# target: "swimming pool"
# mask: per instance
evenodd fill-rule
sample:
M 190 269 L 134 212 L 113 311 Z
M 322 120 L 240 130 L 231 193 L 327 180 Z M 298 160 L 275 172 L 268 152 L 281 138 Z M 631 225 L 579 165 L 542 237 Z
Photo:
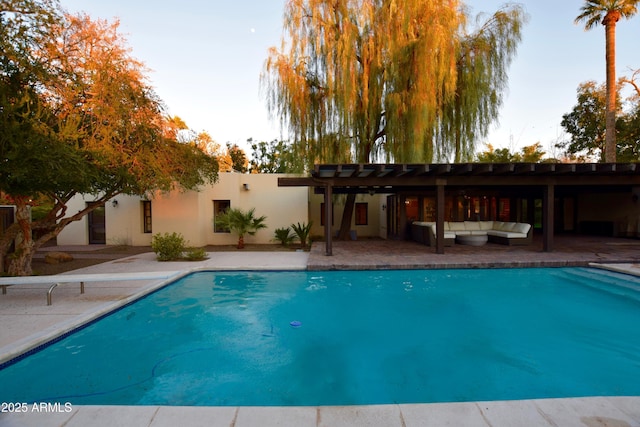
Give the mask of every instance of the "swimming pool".
M 443 402 L 640 394 L 640 282 L 634 278 L 584 269 L 512 269 L 504 270 L 430 270 L 306 272 L 205 272 L 192 274 L 131 305 L 0 371 L 0 402 L 70 402 L 74 404 L 177 405 L 337 405 L 427 402 Z

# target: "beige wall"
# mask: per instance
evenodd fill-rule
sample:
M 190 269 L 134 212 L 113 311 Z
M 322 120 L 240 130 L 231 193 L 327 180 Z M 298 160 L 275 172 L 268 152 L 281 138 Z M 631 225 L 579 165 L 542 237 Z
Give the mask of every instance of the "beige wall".
M 378 195 L 358 194 L 356 197 L 356 203 L 367 203 L 368 211 L 368 225 L 355 225 L 355 212 L 352 217 L 351 224 L 351 230 L 354 231 L 357 237 L 379 237 L 386 238 L 386 216 L 381 214 L 383 205 L 386 201 L 386 195 Z M 310 208 L 309 216 L 313 223 L 311 235 L 320 238 L 324 238 L 324 227 L 321 223 L 321 207 L 324 200 L 324 194 L 314 194 L 313 189 L 310 189 Z M 333 200 L 333 212 L 334 218 L 331 229 L 334 236 L 339 231 L 346 199 L 346 195 L 334 195 Z
M 191 246 L 227 244 L 236 244 L 237 235 L 229 233 L 213 233 L 213 200 L 230 200 L 231 207 L 246 210 L 255 208 L 255 216 L 266 216 L 267 228 L 259 231 L 255 236 L 245 236 L 246 243 L 272 243 L 275 229 L 289 226 L 292 223 L 308 221 L 308 191 L 306 187 L 277 187 L 277 179 L 284 174 L 255 174 L 221 173 L 217 183 L 203 188 L 199 191 L 160 193 L 151 198 L 152 210 L 152 233 L 143 233 L 142 197 L 121 195 L 114 198 L 119 202 L 115 208 L 109 200 L 105 206 L 107 243 L 140 246 L 150 245 L 153 233 L 177 232 L 182 234 Z M 65 228 L 58 237 L 58 245 L 81 245 L 88 244 L 88 221 L 86 217 Z M 87 195 L 74 198 L 69 205 L 69 213 L 76 212 L 84 207 L 87 202 L 95 198 Z M 248 191 L 243 185 L 248 184 Z

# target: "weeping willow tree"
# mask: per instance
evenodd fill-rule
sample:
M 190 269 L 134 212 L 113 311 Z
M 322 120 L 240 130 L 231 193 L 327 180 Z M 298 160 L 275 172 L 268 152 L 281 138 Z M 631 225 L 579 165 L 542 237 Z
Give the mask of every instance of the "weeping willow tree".
M 436 135 L 436 146 L 439 150 L 438 157 L 449 159 L 453 157 L 455 163 L 473 158 L 477 140 L 487 136 L 490 127 L 498 118 L 508 80 L 507 70 L 515 55 L 521 36 L 522 25 L 528 20 L 523 8 L 518 5 L 510 5 L 501 9 L 485 20 L 485 16 L 481 14 L 476 18 L 477 30 L 461 36 L 456 66 L 457 76 L 455 97 L 443 108 L 439 129 Z
M 487 118 L 495 116 L 492 105 L 499 104 L 504 72 L 512 55 L 512 48 L 519 40 L 521 10 L 499 14 L 473 37 L 465 34 L 467 14 L 462 3 L 456 0 L 289 0 L 285 8 L 283 41 L 280 48 L 271 48 L 261 78 L 267 94 L 267 105 L 272 115 L 278 117 L 293 139 L 296 157 L 305 161 L 307 167 L 320 162 L 432 162 L 435 157 L 468 150 L 474 141 L 461 137 L 483 127 Z M 347 235 L 355 199 L 353 195 L 347 199 L 340 234 Z M 457 128 L 461 136 L 456 150 L 453 137 Z M 470 115 L 467 109 L 485 108 Z M 466 71 L 469 64 L 477 66 L 475 71 Z M 499 53 L 490 53 L 492 43 Z M 485 51 L 475 47 L 485 43 Z M 481 125 L 467 123 L 482 120 Z M 464 76 L 459 84 L 459 74 Z
M 283 42 L 280 49 L 272 48 L 266 63 L 263 78 L 268 90 L 267 102 L 270 110 L 289 131 L 301 156 L 309 163 L 345 161 L 368 162 L 385 158 L 397 161 L 429 161 L 433 153 L 432 138 L 438 111 L 455 93 L 457 36 L 465 19 L 456 0 L 415 0 L 393 1 L 358 0 L 290 0 L 286 5 Z

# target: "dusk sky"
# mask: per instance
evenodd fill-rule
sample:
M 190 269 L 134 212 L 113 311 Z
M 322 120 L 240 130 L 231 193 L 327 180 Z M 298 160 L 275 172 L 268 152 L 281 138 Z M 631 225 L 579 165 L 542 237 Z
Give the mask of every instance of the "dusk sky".
M 284 0 L 241 0 L 236 2 L 196 0 L 184 0 L 180 3 L 162 2 L 151 3 L 128 0 L 61 0 L 62 5 L 71 13 L 84 11 L 94 18 L 121 19 L 120 31 L 126 35 L 134 57 L 142 61 L 152 70 L 149 75 L 153 86 L 169 108 L 169 114 L 179 116 L 195 131 L 206 131 L 219 143 L 238 143 L 242 148 L 248 138 L 267 141 L 281 137 L 278 121 L 269 119 L 264 98 L 260 92 L 259 77 L 270 46 L 280 46 Z M 573 23 L 584 0 L 526 0 L 522 2 L 531 19 L 524 29 L 523 40 L 509 72 L 510 81 L 499 123 L 495 125 L 487 140 L 478 142 L 478 150 L 483 151 L 487 141 L 497 148 L 509 148 L 515 151 L 540 141 L 546 150 L 562 135 L 561 118 L 576 104 L 576 89 L 580 83 L 589 80 L 605 82 L 605 41 L 604 26 L 585 32 L 584 26 Z M 617 32 L 617 76 L 631 75 L 630 69 L 640 69 L 640 52 L 636 43 L 640 38 L 640 14 L 629 20 L 620 20 Z M 506 3 L 492 0 L 467 0 L 474 14 L 492 13 Z

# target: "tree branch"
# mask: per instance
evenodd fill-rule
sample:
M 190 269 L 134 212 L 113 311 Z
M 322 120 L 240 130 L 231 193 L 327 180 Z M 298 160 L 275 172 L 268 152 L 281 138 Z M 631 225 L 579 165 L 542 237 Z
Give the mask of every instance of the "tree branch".
M 638 95 L 639 97 L 640 95 L 640 85 L 635 81 L 637 76 L 640 74 L 640 68 L 633 73 L 630 79 L 625 77 L 624 77 L 619 80 L 623 83 L 626 83 L 630 85 L 634 88 Z

